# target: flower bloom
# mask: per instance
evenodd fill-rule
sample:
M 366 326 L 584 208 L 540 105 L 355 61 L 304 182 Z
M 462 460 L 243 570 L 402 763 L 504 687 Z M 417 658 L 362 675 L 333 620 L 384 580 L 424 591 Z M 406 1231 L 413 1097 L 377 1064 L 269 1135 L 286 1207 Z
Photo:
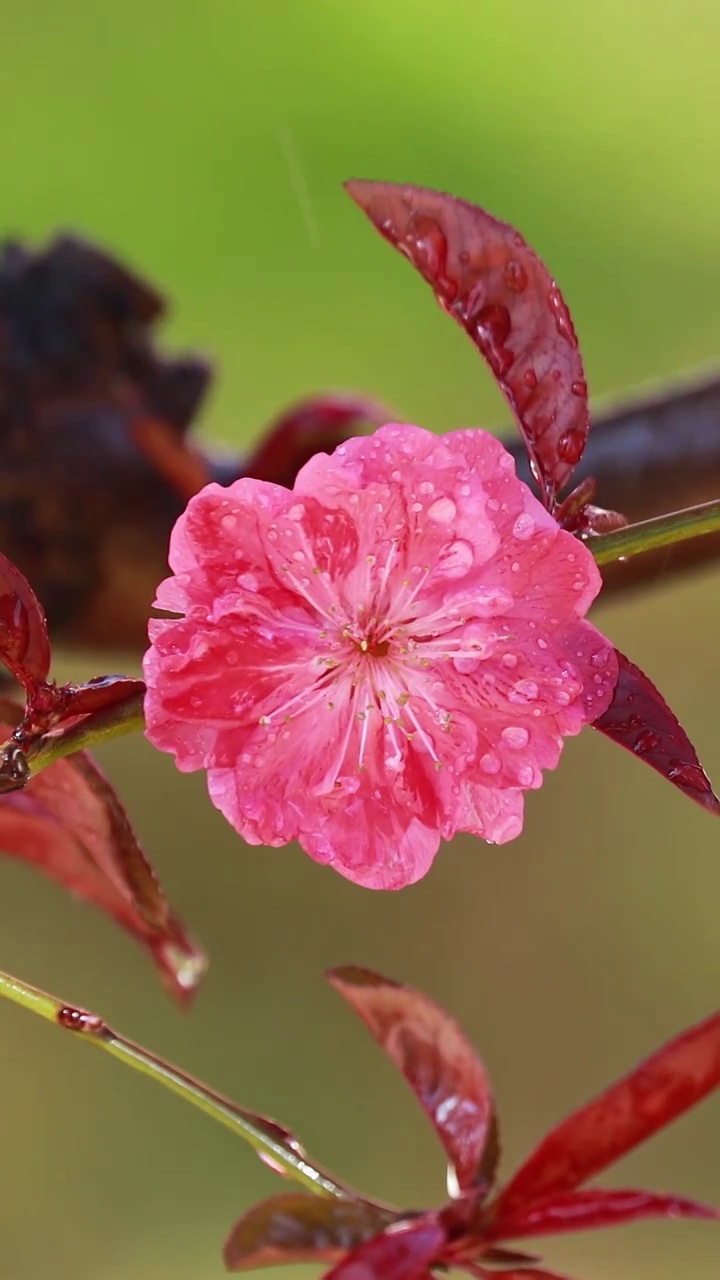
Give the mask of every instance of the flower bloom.
M 158 590 L 156 606 L 180 616 L 150 622 L 151 646 L 145 658 L 147 733 L 156 747 L 174 753 L 180 770 L 207 769 L 210 798 L 250 844 L 282 845 L 295 838 L 314 859 L 371 888 L 400 888 L 425 875 L 442 839 L 464 830 L 496 843 L 508 842 L 522 831 L 524 790 L 541 786 L 543 769 L 556 767 L 564 740 L 607 710 L 618 677 L 614 647 L 584 617 L 601 584 L 589 550 L 559 526 L 516 475 L 512 458 L 497 439 L 477 429 L 436 436 L 415 426 L 392 424 L 309 460 L 291 489 L 244 477 L 225 489 L 212 483 L 192 499 L 171 535 L 170 564 L 174 574 Z

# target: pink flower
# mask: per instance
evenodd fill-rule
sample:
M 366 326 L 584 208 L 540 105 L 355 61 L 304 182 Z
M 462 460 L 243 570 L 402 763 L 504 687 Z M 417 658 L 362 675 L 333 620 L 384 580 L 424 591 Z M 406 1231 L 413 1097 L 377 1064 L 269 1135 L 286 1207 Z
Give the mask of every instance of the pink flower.
M 192 499 L 171 536 L 170 563 L 175 575 L 160 585 L 156 604 L 182 617 L 152 621 L 146 660 L 148 737 L 159 748 L 174 753 L 180 770 L 207 769 L 211 800 L 250 844 L 283 845 L 295 838 L 314 859 L 371 888 L 401 888 L 425 875 L 442 839 L 464 830 L 496 843 L 508 842 L 522 831 L 524 790 L 541 786 L 543 769 L 556 767 L 564 740 L 607 710 L 618 676 L 617 660 L 612 645 L 584 617 L 601 584 L 591 552 L 558 525 L 516 475 L 512 458 L 499 441 L 478 429 L 437 436 L 412 425 L 388 425 L 308 461 L 291 490 L 245 477 L 226 489 L 212 483 Z

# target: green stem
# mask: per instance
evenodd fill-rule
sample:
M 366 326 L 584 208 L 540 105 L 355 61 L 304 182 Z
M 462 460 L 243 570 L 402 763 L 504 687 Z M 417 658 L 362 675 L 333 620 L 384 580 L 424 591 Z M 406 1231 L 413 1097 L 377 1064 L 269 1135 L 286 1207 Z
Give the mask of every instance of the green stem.
M 60 1027 L 80 1034 L 86 1042 L 101 1048 L 127 1065 L 149 1077 L 250 1143 L 259 1156 L 314 1194 L 327 1197 L 346 1198 L 352 1194 L 348 1188 L 310 1161 L 295 1140 L 271 1120 L 244 1110 L 231 1101 L 111 1029 L 101 1018 L 74 1007 L 7 974 L 0 971 L 0 995 Z
M 678 543 L 720 531 L 720 500 L 714 500 L 710 502 L 629 525 L 607 534 L 587 536 L 586 544 L 599 565 L 626 559 L 645 552 L 671 546 Z
M 26 756 L 32 777 L 57 760 L 125 734 L 143 730 L 145 725 L 143 709 L 144 694 L 140 692 L 130 699 L 93 714 L 69 729 L 58 728 L 45 734 L 30 746 Z

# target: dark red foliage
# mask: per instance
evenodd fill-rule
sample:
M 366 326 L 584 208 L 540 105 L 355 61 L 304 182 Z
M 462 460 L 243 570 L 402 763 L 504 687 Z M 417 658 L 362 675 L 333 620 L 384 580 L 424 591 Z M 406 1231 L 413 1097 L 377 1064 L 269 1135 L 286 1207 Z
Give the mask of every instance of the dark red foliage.
M 502 1274 L 505 1280 L 561 1280 L 557 1275 L 535 1267 L 536 1258 L 497 1245 L 498 1241 L 625 1223 L 647 1217 L 720 1219 L 720 1212 L 685 1198 L 633 1190 L 577 1189 L 583 1184 L 720 1086 L 720 1012 L 680 1035 L 551 1132 L 506 1186 L 490 1199 L 495 1156 L 488 1161 L 484 1153 L 492 1146 L 494 1106 L 485 1068 L 454 1021 L 423 994 L 363 969 L 348 967 L 331 971 L 329 978 L 400 1069 L 430 1117 L 455 1170 L 454 1197 L 440 1210 L 404 1210 L 376 1203 L 348 1190 L 343 1198 L 319 1200 L 303 1194 L 278 1196 L 252 1208 L 235 1226 L 225 1248 L 226 1266 L 237 1271 L 285 1262 L 312 1261 L 334 1263 L 324 1280 L 428 1280 L 434 1270 L 462 1269 L 481 1280 Z M 468 1117 L 467 1123 L 453 1124 L 451 1117 Z
M 568 310 L 557 285 L 539 258 L 515 229 L 469 203 L 446 194 L 412 186 L 356 180 L 346 183 L 347 191 L 385 238 L 408 258 L 432 288 L 441 307 L 461 325 L 489 365 L 508 402 L 526 442 L 534 472 L 548 506 L 553 509 L 558 491 L 564 487 L 583 453 L 589 430 L 588 392 L 579 346 Z
M 268 428 L 257 447 L 244 461 L 243 472 L 248 476 L 292 488 L 298 471 L 317 452 L 331 452 L 344 440 L 362 433 L 368 426 L 376 427 L 393 420 L 393 414 L 382 405 L 369 399 L 345 393 L 334 393 L 309 398 L 291 406 Z
M 483 1065 L 459 1026 L 429 998 L 417 991 L 409 1001 L 407 989 L 368 970 L 353 967 L 331 970 L 327 978 L 356 1012 L 408 1082 L 433 1126 L 446 1152 L 461 1192 L 492 1184 L 499 1153 L 496 1116 L 490 1084 Z
M 24 576 L 5 556 L 0 553 L 0 659 L 28 693 L 32 693 L 37 683 L 45 681 L 50 668 L 51 652 L 46 620 L 42 607 Z
M 0 797 L 0 849 L 6 854 L 31 863 L 78 896 L 109 914 L 148 949 L 164 981 L 176 997 L 185 1002 L 193 993 L 205 969 L 205 959 L 173 913 L 134 833 L 116 792 L 86 752 L 79 752 L 68 758 L 56 761 L 27 782 L 23 789 Z M 4 700 L 0 704 L 0 733 L 10 736 L 21 709 Z
M 558 505 L 557 496 L 582 456 L 589 431 L 587 391 L 578 343 L 567 308 L 546 267 L 515 230 L 478 207 L 452 196 L 417 187 L 353 180 L 345 188 L 383 236 L 406 256 L 432 288 L 441 307 L 464 328 L 487 361 L 516 418 L 530 456 L 530 464 L 546 502 L 563 528 L 576 534 L 592 535 L 608 532 L 626 523 L 624 515 L 593 505 L 596 483 L 590 475 Z M 720 815 L 720 804 L 688 738 L 654 686 L 639 669 L 620 654 L 620 677 L 613 704 L 594 726 L 639 756 L 686 794 L 712 812 Z
M 293 1193 L 274 1197 L 251 1208 L 235 1225 L 225 1245 L 224 1256 L 227 1267 L 234 1271 L 248 1270 L 289 1261 L 326 1262 L 333 1263 L 367 1239 L 375 1235 L 396 1220 L 395 1212 L 367 1201 L 317 1197 L 309 1194 Z
M 659 692 L 645 674 L 627 658 L 618 651 L 619 677 L 612 703 L 605 713 L 595 722 L 594 727 L 643 760 L 690 798 L 715 815 L 720 815 L 720 803 L 687 735 Z

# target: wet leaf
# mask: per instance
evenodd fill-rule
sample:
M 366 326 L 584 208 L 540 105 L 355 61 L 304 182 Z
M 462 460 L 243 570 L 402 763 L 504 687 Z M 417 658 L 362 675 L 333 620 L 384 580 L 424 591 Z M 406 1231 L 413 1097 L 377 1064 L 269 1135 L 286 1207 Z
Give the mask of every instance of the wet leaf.
M 460 1191 L 488 1187 L 492 1183 L 499 1154 L 495 1108 L 487 1073 L 474 1049 L 456 1022 L 424 994 L 386 979 L 366 969 L 349 966 L 329 971 L 328 980 L 362 1019 L 371 1033 L 402 1073 L 418 1098 L 447 1154 Z
M 253 1207 L 236 1223 L 224 1248 L 224 1258 L 228 1270 L 239 1271 L 292 1262 L 335 1262 L 389 1225 L 397 1216 L 391 1211 L 361 1200 L 347 1200 L 296 1193 L 273 1197 Z
M 473 205 L 446 194 L 412 186 L 354 180 L 345 184 L 347 191 L 387 241 L 406 255 L 433 290 L 442 308 L 460 324 L 488 363 L 512 411 L 526 443 L 534 473 L 550 509 L 583 454 L 589 428 L 588 394 L 581 354 L 568 310 L 558 287 L 539 258 L 514 228 Z
M 253 478 L 271 482 L 291 488 L 299 471 L 312 456 L 319 452 L 331 453 L 344 440 L 360 434 L 369 426 L 376 427 L 393 420 L 393 414 L 380 403 L 355 395 L 337 393 L 308 398 L 292 406 L 267 428 L 256 450 L 244 461 L 243 474 Z
M 594 727 L 644 761 L 690 798 L 714 814 L 720 814 L 720 803 L 687 735 L 657 689 L 643 672 L 622 654 L 616 651 L 619 664 L 619 676 L 613 699 L 607 711 L 594 723 Z
M 120 675 L 105 675 L 92 679 L 85 684 L 61 686 L 57 692 L 65 697 L 62 713 L 62 720 L 81 715 L 94 714 L 130 701 L 144 694 L 145 686 L 142 680 Z
M 720 1212 L 697 1202 L 682 1197 L 635 1190 L 618 1190 L 591 1189 L 582 1191 L 573 1191 L 530 1204 L 525 1210 L 520 1206 L 508 1216 L 501 1217 L 496 1226 L 488 1230 L 491 1239 L 519 1239 L 537 1235 L 547 1235 L 620 1225 L 648 1218 L 675 1218 L 718 1219 Z
M 0 851 L 31 863 L 81 898 L 88 900 L 115 919 L 148 949 L 166 985 L 179 1001 L 190 999 L 205 969 L 205 957 L 188 936 L 172 911 L 134 833 L 115 791 L 87 753 L 80 752 L 66 759 L 57 761 L 31 779 L 25 788 L 0 797 Z M 3 723 L 0 728 L 8 737 L 21 711 L 3 701 L 1 711 Z
M 496 1221 L 504 1221 L 536 1202 L 573 1190 L 625 1155 L 720 1086 L 720 1013 L 716 1013 L 670 1041 L 626 1076 L 565 1120 L 542 1141 L 500 1194 L 495 1207 Z
M 29 692 L 46 679 L 50 668 L 51 652 L 45 615 L 41 605 L 23 574 L 4 555 L 0 554 L 0 659 L 24 688 Z
M 382 1234 L 373 1237 L 355 1249 L 326 1273 L 324 1280 L 423 1280 L 442 1249 L 445 1239 L 444 1232 L 432 1214 L 428 1214 L 412 1222 L 393 1225 Z

